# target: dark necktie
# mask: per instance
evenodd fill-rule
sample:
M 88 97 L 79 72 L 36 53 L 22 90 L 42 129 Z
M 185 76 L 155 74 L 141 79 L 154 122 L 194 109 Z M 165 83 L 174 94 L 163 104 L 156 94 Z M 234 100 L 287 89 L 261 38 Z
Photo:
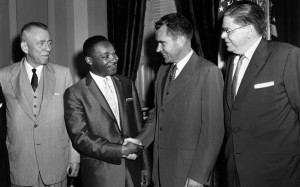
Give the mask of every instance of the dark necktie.
M 240 57 L 238 61 L 234 75 L 232 81 L 231 89 L 232 101 L 236 100 L 235 99 L 236 93 L 237 95 L 238 88 L 237 86 L 239 74 L 241 69 L 243 59 L 247 57 L 243 55 L 240 55 Z
M 33 73 L 31 81 L 31 85 L 34 92 L 36 91 L 38 84 L 38 77 L 36 73 L 36 69 L 34 67 L 32 70 Z

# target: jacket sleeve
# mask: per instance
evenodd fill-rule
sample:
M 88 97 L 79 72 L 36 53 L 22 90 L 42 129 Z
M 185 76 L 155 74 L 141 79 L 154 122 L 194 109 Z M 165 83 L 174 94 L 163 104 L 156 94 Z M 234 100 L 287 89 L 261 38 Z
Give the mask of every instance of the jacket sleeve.
M 73 147 L 71 142 L 70 140 L 70 145 L 69 150 L 70 148 L 69 157 L 69 163 L 80 163 L 80 155 Z M 69 87 L 73 84 L 73 80 L 69 68 L 67 70 L 65 81 L 66 80 L 65 82 L 66 84 L 65 88 L 67 89 Z
M 295 47 L 290 51 L 287 57 L 286 63 L 284 71 L 284 78 L 283 76 L 284 83 L 288 97 L 292 106 L 293 110 L 297 113 L 298 117 L 300 117 L 300 49 Z
M 223 88 L 224 84 L 221 72 L 216 66 L 212 66 L 214 67 L 210 67 L 206 75 L 201 95 L 202 100 L 201 113 L 202 117 L 201 126 L 202 126 L 195 154 L 194 156 L 189 170 L 188 177 L 199 183 L 208 185 L 211 177 L 212 177 L 213 169 L 221 147 L 223 140 L 224 133 L 223 110 Z

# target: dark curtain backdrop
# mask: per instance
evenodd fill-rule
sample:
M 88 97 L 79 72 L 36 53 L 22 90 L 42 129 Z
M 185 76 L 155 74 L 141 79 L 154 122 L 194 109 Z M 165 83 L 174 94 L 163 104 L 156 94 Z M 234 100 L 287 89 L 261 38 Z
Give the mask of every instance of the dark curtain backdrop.
M 289 43 L 298 47 L 300 47 L 300 1 L 298 0 L 273 0 L 275 15 L 276 19 L 276 23 L 278 35 L 278 40 L 281 41 Z
M 194 36 L 192 42 L 192 46 L 195 52 L 207 59 L 217 64 L 217 55 L 219 35 L 218 34 L 218 28 L 216 22 L 216 16 L 218 4 L 218 0 L 175 0 L 177 11 L 183 14 L 186 18 L 190 20 L 194 28 Z
M 113 44 L 115 48 L 117 54 L 119 58 L 118 69 L 118 74 L 123 75 L 135 80 L 139 64 L 143 38 L 144 24 L 144 20 L 146 8 L 146 0 L 107 0 L 108 26 L 108 38 Z

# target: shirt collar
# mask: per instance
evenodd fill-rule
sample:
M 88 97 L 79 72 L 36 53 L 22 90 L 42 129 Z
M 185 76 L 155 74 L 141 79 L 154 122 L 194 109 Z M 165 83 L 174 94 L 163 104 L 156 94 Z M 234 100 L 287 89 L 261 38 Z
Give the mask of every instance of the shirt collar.
M 193 50 L 191 50 L 184 58 L 177 63 L 176 64 L 178 73 L 179 72 L 181 72 L 181 71 L 185 66 L 191 57 L 193 53 Z
M 261 36 L 246 52 L 244 54 L 249 61 L 250 61 L 254 53 L 260 42 L 262 38 Z

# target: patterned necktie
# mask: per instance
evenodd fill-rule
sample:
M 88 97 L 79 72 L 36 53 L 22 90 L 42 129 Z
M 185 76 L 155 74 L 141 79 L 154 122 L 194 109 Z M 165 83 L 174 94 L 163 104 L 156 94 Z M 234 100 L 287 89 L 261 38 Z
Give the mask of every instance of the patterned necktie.
M 174 81 L 176 77 L 176 73 L 177 69 L 178 69 L 176 64 L 175 63 L 172 67 L 170 77 L 170 84 Z
M 118 107 L 114 97 L 114 93 L 110 85 L 109 86 L 108 77 L 106 77 L 102 80 L 104 80 L 105 90 L 106 94 L 105 95 L 107 101 L 116 119 L 118 123 L 119 128 L 120 128 L 120 124 L 119 113 Z
M 36 69 L 34 67 L 32 70 L 33 73 L 31 81 L 31 85 L 34 92 L 36 91 L 38 84 L 38 77 L 36 73 Z
M 239 74 L 241 69 L 243 59 L 247 57 L 244 55 L 240 55 L 240 57 L 238 61 L 234 75 L 232 81 L 231 89 L 232 101 L 234 101 L 238 90 L 238 84 L 237 86 Z

